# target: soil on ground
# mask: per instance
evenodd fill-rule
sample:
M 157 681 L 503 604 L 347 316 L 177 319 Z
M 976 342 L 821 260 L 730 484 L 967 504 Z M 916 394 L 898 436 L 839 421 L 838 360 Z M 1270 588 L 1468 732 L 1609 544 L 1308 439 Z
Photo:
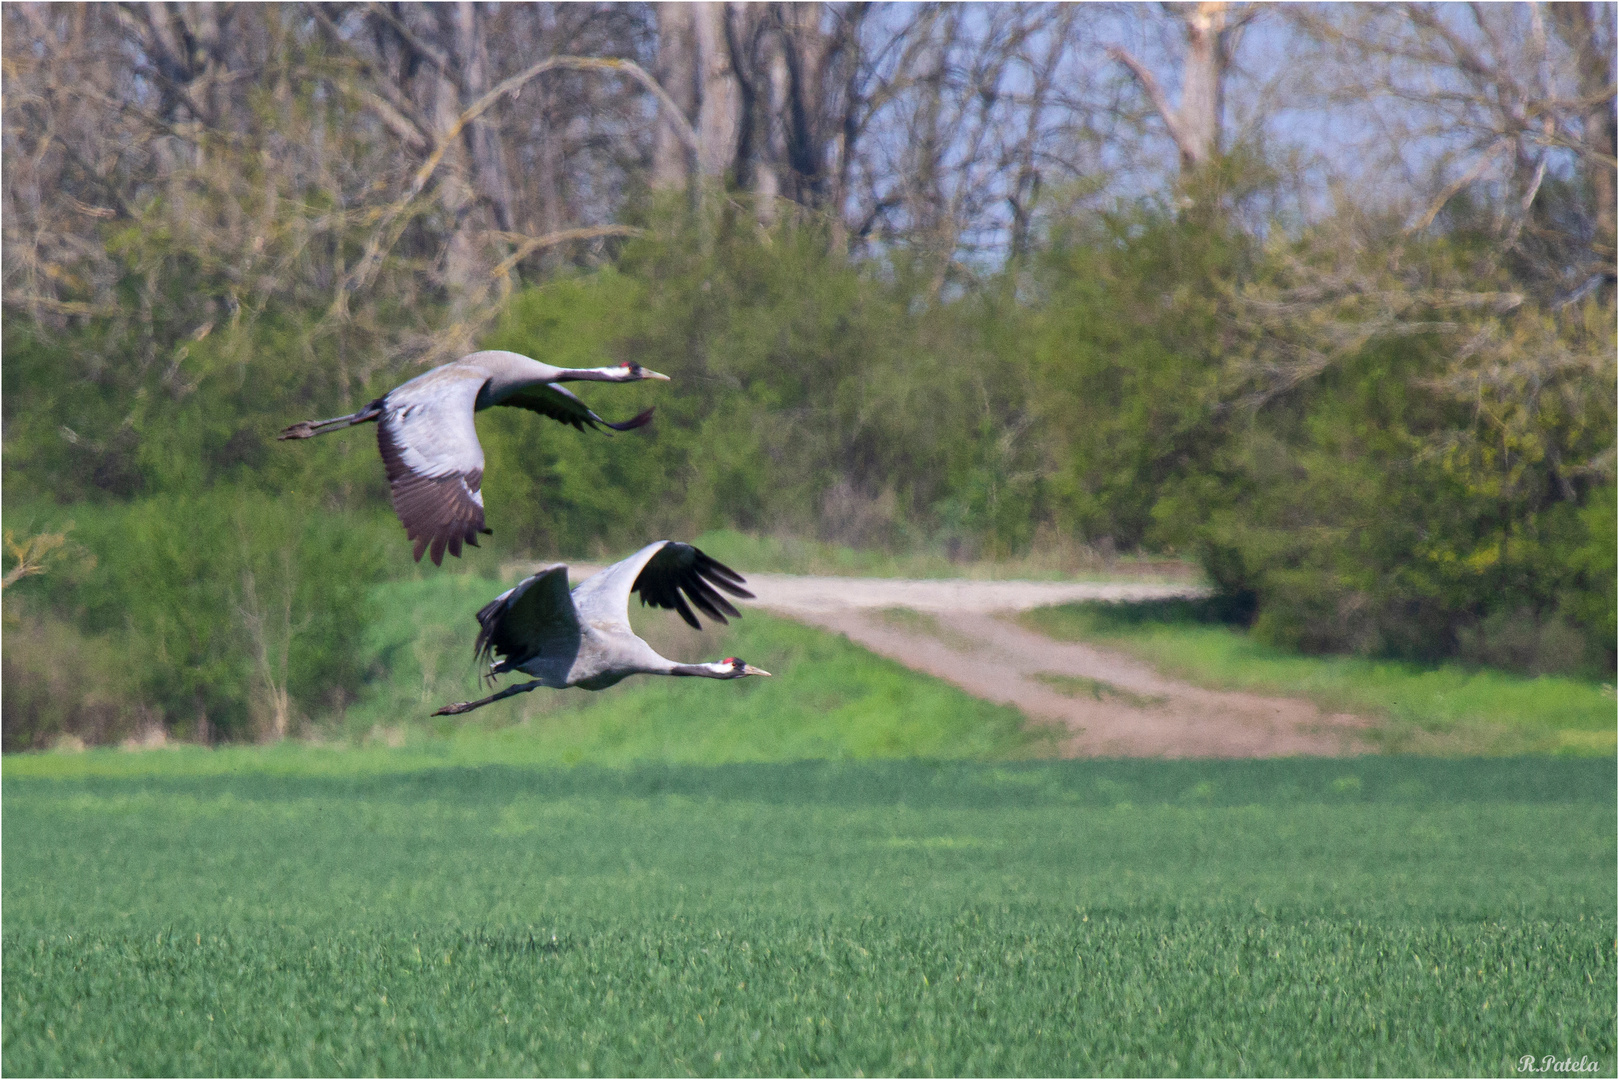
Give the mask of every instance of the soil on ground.
M 1061 750 L 1066 756 L 1243 757 L 1350 754 L 1370 750 L 1364 738 L 1371 721 L 1354 715 L 1324 712 L 1308 700 L 1206 689 L 1166 677 L 1132 657 L 1086 644 L 1053 640 L 1020 627 L 1008 616 L 1035 607 L 1085 600 L 1135 600 L 1204 595 L 1196 587 L 1168 584 L 1085 583 L 949 580 L 932 581 L 752 574 L 747 579 L 762 608 L 841 634 L 865 648 L 953 684 L 982 699 L 1013 705 L 1033 720 L 1060 725 Z

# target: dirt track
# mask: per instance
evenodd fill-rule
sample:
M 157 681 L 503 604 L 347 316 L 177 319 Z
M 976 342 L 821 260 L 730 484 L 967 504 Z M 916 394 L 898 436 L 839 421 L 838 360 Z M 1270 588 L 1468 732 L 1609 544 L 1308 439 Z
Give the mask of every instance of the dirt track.
M 1055 641 L 1023 629 L 1005 616 L 1019 610 L 1079 600 L 1135 600 L 1201 594 L 1184 585 L 904 580 L 751 574 L 747 577 L 761 607 L 844 635 L 865 648 L 952 683 L 983 699 L 1014 705 L 1035 720 L 1059 723 L 1066 732 L 1062 749 L 1070 756 L 1238 757 L 1346 754 L 1365 749 L 1361 736 L 1368 722 L 1351 715 L 1328 715 L 1306 700 L 1207 690 L 1167 678 L 1133 658 L 1087 645 Z

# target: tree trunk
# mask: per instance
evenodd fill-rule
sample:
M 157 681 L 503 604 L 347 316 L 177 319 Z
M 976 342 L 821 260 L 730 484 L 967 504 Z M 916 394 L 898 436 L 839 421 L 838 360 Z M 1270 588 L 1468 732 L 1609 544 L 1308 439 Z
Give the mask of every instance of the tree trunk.
M 1242 22 L 1228 18 L 1228 4 L 1220 0 L 1202 0 L 1180 17 L 1187 46 L 1182 69 L 1182 93 L 1179 108 L 1173 106 L 1152 72 L 1122 48 L 1112 47 L 1108 54 L 1127 67 L 1147 95 L 1178 148 L 1183 176 L 1195 171 L 1218 154 L 1224 76 L 1230 61 L 1230 35 Z
M 1226 23 L 1224 2 L 1202 2 L 1184 19 L 1187 49 L 1182 78 L 1182 97 L 1178 117 L 1181 136 L 1178 140 L 1184 169 L 1194 169 L 1206 163 L 1217 151 L 1223 91 L 1223 78 L 1227 60 L 1223 39 Z
M 688 123 L 697 111 L 700 84 L 695 20 L 696 4 L 665 2 L 657 5 L 658 47 L 657 77 Z M 684 189 L 688 186 L 696 165 L 687 146 L 669 123 L 659 123 L 656 133 L 651 187 L 659 190 Z
M 784 85 L 782 95 L 782 166 L 791 171 L 790 195 L 805 206 L 819 206 L 825 185 L 823 173 L 826 136 L 833 126 L 825 112 L 828 96 L 825 82 L 829 57 L 827 36 L 821 29 L 821 5 L 785 4 L 777 8 Z
M 489 116 L 487 112 L 473 120 L 465 131 L 478 192 L 487 200 L 497 228 L 508 233 L 515 230 L 512 208 L 513 199 L 504 149 Z M 468 0 L 461 0 L 456 9 L 456 41 L 464 91 L 463 100 L 468 103 L 476 101 L 489 89 L 487 46 L 483 27 L 476 5 Z
M 699 142 L 699 172 L 704 181 L 723 180 L 734 175 L 741 108 L 741 91 L 733 65 L 726 30 L 731 4 L 715 0 L 699 0 L 692 4 L 701 83 L 701 92 L 696 125 Z
M 1599 38 L 1597 20 L 1614 18 L 1610 4 L 1569 4 L 1548 5 L 1558 32 L 1578 56 L 1579 92 L 1582 100 L 1591 104 L 1582 124 L 1581 145 L 1582 166 L 1592 190 L 1595 234 L 1593 248 L 1611 276 L 1616 252 L 1615 159 L 1619 120 L 1613 95 L 1615 72 L 1611 35 L 1606 49 Z
M 777 200 L 782 197 L 781 171 L 786 160 L 785 141 L 782 136 L 789 91 L 788 62 L 785 54 L 786 44 L 778 33 L 767 35 L 764 63 L 767 69 L 762 84 L 762 91 L 760 131 L 757 140 L 761 151 L 751 173 L 759 221 L 767 225 L 776 220 Z

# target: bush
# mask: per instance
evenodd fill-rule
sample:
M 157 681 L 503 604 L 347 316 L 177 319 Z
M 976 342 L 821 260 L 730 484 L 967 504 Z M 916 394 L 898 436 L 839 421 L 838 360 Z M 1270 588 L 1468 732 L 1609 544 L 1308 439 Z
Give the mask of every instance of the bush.
M 932 306 L 902 282 L 828 254 L 824 239 L 811 230 L 780 230 L 764 241 L 749 228 L 702 243 L 690 236 L 631 244 L 617 270 L 554 282 L 516 295 L 503 322 L 482 344 L 536 356 L 554 364 L 588 366 L 633 359 L 674 379 L 636 389 L 581 385 L 578 392 L 602 415 L 620 418 L 649 403 L 659 410 L 652 427 L 615 439 L 564 431 L 515 410 L 493 409 L 478 421 L 489 461 L 485 489 L 493 528 L 520 549 L 604 554 L 659 535 L 690 534 L 721 527 L 817 535 L 825 539 L 887 548 L 949 533 L 965 547 L 1006 551 L 1027 544 L 1039 517 L 1039 449 L 1028 437 L 1021 361 L 992 349 L 995 307 L 974 299 Z
M 159 718 L 143 704 L 137 677 L 138 654 L 112 635 L 86 635 L 68 621 L 48 615 L 13 614 L 8 596 L 4 651 L 0 655 L 0 687 L 3 691 L 3 747 L 6 752 L 46 748 L 63 736 L 72 736 L 89 745 L 111 742 L 158 724 Z
M 1053 455 L 1051 485 L 1057 520 L 1086 540 L 1125 549 L 1193 549 L 1206 511 L 1206 487 L 1227 481 L 1219 470 L 1231 412 L 1223 406 L 1229 325 L 1225 294 L 1251 261 L 1250 243 L 1221 223 L 1179 218 L 1157 207 L 1139 207 L 1061 225 L 1035 270 L 1041 301 L 1030 306 L 1032 366 L 1038 380 L 1034 408 L 1050 435 Z
M 368 591 L 384 567 L 377 521 L 323 512 L 308 497 L 266 495 L 250 488 L 220 487 L 199 495 L 152 496 L 125 505 L 76 507 L 75 540 L 96 555 L 96 560 L 18 583 L 16 600 L 39 613 L 21 629 L 41 635 L 14 655 L 8 644 L 7 732 L 34 744 L 53 728 L 110 730 L 119 724 L 23 704 L 49 692 L 28 650 L 50 639 L 51 618 L 71 620 L 80 635 L 69 656 L 88 667 L 127 663 L 130 681 L 117 680 L 116 716 L 152 715 L 176 735 L 201 740 L 281 735 L 320 709 L 340 709 L 362 680 L 357 639 L 370 616 Z M 37 520 L 64 513 L 49 507 L 29 515 Z M 36 718 L 13 712 L 14 702 Z
M 1453 656 L 1534 673 L 1602 675 L 1613 671 L 1615 550 L 1613 485 L 1596 469 L 1554 471 L 1555 462 L 1600 461 L 1614 437 L 1610 401 L 1605 419 L 1599 400 L 1613 390 L 1591 371 L 1555 389 L 1570 401 L 1597 399 L 1597 405 L 1556 412 L 1549 404 L 1533 422 L 1535 439 L 1485 426 L 1491 410 L 1450 392 L 1445 378 L 1454 360 L 1448 344 L 1430 336 L 1373 340 L 1342 356 L 1317 376 L 1252 411 L 1204 475 L 1229 479 L 1204 486 L 1201 534 L 1214 577 L 1229 589 L 1251 590 L 1257 601 L 1256 633 L 1266 641 L 1309 652 L 1344 652 L 1422 660 Z

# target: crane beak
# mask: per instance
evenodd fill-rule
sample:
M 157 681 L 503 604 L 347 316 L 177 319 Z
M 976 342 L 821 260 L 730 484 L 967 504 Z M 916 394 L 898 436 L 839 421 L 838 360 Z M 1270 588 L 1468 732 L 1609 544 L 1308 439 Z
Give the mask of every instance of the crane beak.
M 652 379 L 664 381 L 670 381 L 670 377 L 643 367 L 641 370 L 641 375 L 642 379 Z
M 771 673 L 762 669 L 756 667 L 750 664 L 744 664 L 743 675 L 771 676 Z

